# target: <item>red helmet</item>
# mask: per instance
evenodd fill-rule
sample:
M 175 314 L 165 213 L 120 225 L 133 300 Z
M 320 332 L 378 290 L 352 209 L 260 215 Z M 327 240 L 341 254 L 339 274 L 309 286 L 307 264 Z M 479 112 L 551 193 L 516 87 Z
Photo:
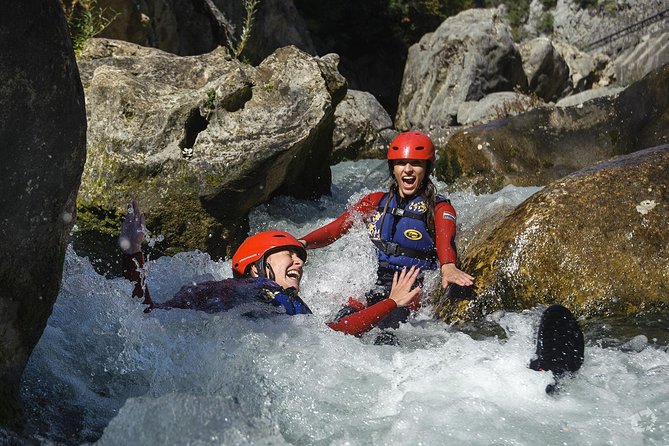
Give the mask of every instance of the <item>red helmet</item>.
M 264 260 L 268 255 L 288 248 L 294 249 L 302 260 L 306 262 L 307 254 L 303 246 L 295 237 L 288 233 L 281 231 L 271 230 L 258 233 L 247 238 L 239 247 L 232 257 L 232 268 L 234 277 L 243 277 L 246 273 L 249 266 L 260 260 Z
M 389 146 L 387 158 L 389 161 L 396 160 L 411 159 L 428 161 L 434 163 L 435 159 L 435 152 L 432 140 L 426 134 L 416 131 L 412 131 L 401 133 L 395 137 Z

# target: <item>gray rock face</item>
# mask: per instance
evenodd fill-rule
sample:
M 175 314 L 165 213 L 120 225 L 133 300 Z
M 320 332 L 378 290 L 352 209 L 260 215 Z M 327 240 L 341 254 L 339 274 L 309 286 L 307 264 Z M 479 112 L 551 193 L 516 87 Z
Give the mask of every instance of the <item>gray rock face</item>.
M 547 184 L 568 174 L 614 156 L 669 142 L 669 64 L 613 96 L 597 98 L 572 107 L 546 107 L 535 109 L 520 115 L 459 131 L 450 138 L 436 165 L 437 177 L 450 183 L 456 182 L 488 190 L 496 190 L 507 184 L 526 186 Z
M 448 321 L 476 319 L 499 309 L 516 310 L 534 307 L 539 304 L 561 303 L 579 315 L 588 317 L 633 315 L 648 311 L 666 310 L 669 303 L 669 246 L 666 242 L 669 237 L 669 144 L 615 158 L 572 174 L 551 184 L 528 199 L 497 225 L 487 238 L 469 246 L 461 267 L 476 277 L 475 287 L 467 290 L 459 289 L 449 297 L 441 295 L 433 305 L 440 317 Z
M 80 62 L 89 115 L 89 158 L 84 173 L 78 207 L 89 212 L 91 225 L 97 225 L 95 215 L 117 214 L 131 197 L 137 197 L 147 215 L 147 226 L 165 237 L 169 252 L 198 249 L 206 250 L 214 257 L 224 257 L 247 234 L 247 211 L 278 193 L 312 198 L 330 190 L 329 158 L 331 153 L 335 106 L 345 95 L 345 80 L 336 72 L 337 57 L 314 58 L 293 47 L 281 48 L 256 68 L 230 59 L 223 47 L 202 56 L 181 57 L 128 43 L 101 39 L 93 42 Z M 105 232 L 98 226 L 89 229 Z
M 580 8 L 576 0 L 558 0 L 555 7 L 552 11 L 554 27 L 554 33 L 579 48 L 585 49 L 589 44 L 631 25 L 639 22 L 667 8 L 666 0 L 617 0 L 613 2 L 602 2 L 602 7 Z M 644 34 L 650 34 L 666 32 L 666 18 L 665 20 L 653 23 L 643 28 L 638 32 L 627 34 L 601 47 L 600 50 L 611 56 L 615 55 L 628 48 L 635 47 Z
M 514 44 L 508 28 L 502 21 L 498 11 L 494 9 L 486 10 L 475 9 L 465 11 L 444 21 L 435 32 L 426 35 L 409 49 L 399 101 L 395 126 L 400 130 L 419 128 L 429 130 L 454 124 L 460 103 L 479 100 L 490 93 L 501 91 L 511 91 L 515 88 L 526 89 L 527 83 L 520 55 Z
M 523 65 L 529 84 L 529 90 L 546 101 L 554 101 L 560 97 L 571 88 L 569 76 L 569 68 L 564 59 L 555 49 L 549 38 L 541 37 L 521 44 L 520 51 L 523 61 Z
M 139 0 L 131 3 L 125 0 L 98 0 L 99 6 L 118 13 L 116 18 L 99 36 L 122 40 L 145 46 L 155 47 L 174 54 L 185 55 L 203 54 L 211 51 L 220 45 L 225 47 L 227 40 L 226 34 L 238 37 L 241 32 L 246 13 L 242 0 L 227 1 L 223 0 Z M 312 54 L 317 54 L 303 19 L 298 13 L 292 0 L 261 0 L 258 5 L 253 28 L 244 54 L 252 63 L 259 63 L 276 49 L 284 46 L 293 45 Z
M 569 81 L 572 92 L 577 93 L 585 90 L 591 87 L 595 80 L 594 72 L 595 70 L 595 61 L 593 56 L 581 51 L 574 46 L 563 41 L 557 41 L 554 46 L 569 68 Z
M 336 163 L 346 159 L 385 158 L 389 143 L 397 133 L 392 128 L 392 121 L 387 113 L 372 94 L 355 90 L 348 90 L 345 98 L 337 107 L 335 113 L 335 127 L 333 135 L 333 146 L 334 146 L 331 163 Z
M 478 123 L 486 122 L 509 116 L 513 116 L 526 111 L 532 106 L 532 99 L 528 96 L 520 93 L 512 92 L 497 92 L 486 96 L 478 101 L 461 103 L 458 111 L 457 122 L 461 125 L 468 125 Z
M 65 20 L 58 0 L 25 0 L 5 9 L 0 17 L 0 104 L 0 135 L 2 158 L 0 165 L 0 245 L 3 251 L 0 268 L 0 424 L 6 425 L 15 422 L 18 415 L 18 396 L 20 379 L 29 356 L 42 334 L 58 293 L 69 232 L 75 217 L 75 203 L 85 156 L 86 119 L 83 93 Z
M 649 36 L 634 47 L 622 53 L 614 60 L 613 64 L 616 78 L 619 83 L 623 85 L 627 85 L 637 81 L 653 70 L 669 63 L 669 32 L 654 36 Z

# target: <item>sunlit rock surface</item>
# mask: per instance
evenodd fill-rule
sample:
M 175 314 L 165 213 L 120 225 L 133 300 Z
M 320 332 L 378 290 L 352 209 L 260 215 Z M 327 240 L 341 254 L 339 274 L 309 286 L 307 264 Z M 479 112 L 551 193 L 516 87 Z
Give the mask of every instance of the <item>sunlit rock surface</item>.
M 3 9 L 0 19 L 0 141 L 0 245 L 2 252 L 0 262 L 0 424 L 10 423 L 16 418 L 18 411 L 17 399 L 21 375 L 31 352 L 42 334 L 59 289 L 69 231 L 75 218 L 75 201 L 85 158 L 86 124 L 83 92 L 65 20 L 58 1 L 25 0 Z M 4 444 L 5 437 L 0 433 L 0 443 Z
M 579 315 L 592 316 L 628 315 L 653 310 L 665 310 L 669 304 L 669 174 L 669 144 L 614 159 L 580 171 L 553 183 L 527 200 L 497 226 L 487 238 L 468 248 L 461 268 L 477 277 L 473 289 L 455 289 L 450 297 L 442 295 L 434 306 L 437 313 L 444 320 L 473 319 L 500 309 L 517 309 L 530 308 L 540 303 L 562 303 Z
M 459 131 L 450 138 L 436 165 L 437 177 L 449 183 L 455 182 L 484 189 L 497 190 L 509 183 L 519 186 L 545 185 L 566 175 L 614 156 L 633 152 L 640 149 L 669 143 L 669 65 L 665 65 L 613 97 L 602 97 L 570 107 L 546 107 L 535 109 L 520 115 Z
M 89 46 L 80 62 L 89 118 L 89 158 L 85 169 L 78 206 L 82 214 L 81 229 L 114 234 L 118 229 L 117 214 L 131 197 L 137 197 L 147 216 L 147 225 L 157 234 L 163 234 L 168 251 L 204 249 L 214 257 L 225 256 L 232 245 L 247 234 L 247 211 L 278 192 L 311 198 L 330 190 L 330 158 L 335 107 L 345 94 L 345 79 L 338 74 L 336 56 L 312 57 L 293 47 L 281 48 L 256 68 L 231 59 L 223 47 L 202 56 L 182 57 L 124 42 L 100 39 Z M 108 216 L 109 225 L 105 227 L 104 216 Z
M 511 91 L 517 86 L 523 91 L 527 86 L 527 79 L 523 70 L 520 54 L 513 41 L 508 27 L 503 21 L 499 10 L 470 9 L 445 20 L 435 32 L 426 34 L 419 42 L 410 47 L 401 88 L 395 125 L 400 131 L 419 127 L 425 130 L 441 129 L 455 123 L 459 105 L 464 102 L 478 100 L 490 93 L 501 91 Z
M 392 120 L 373 95 L 367 92 L 352 90 L 348 90 L 346 96 L 338 105 L 335 112 L 335 127 L 333 135 L 333 150 L 331 162 L 335 164 L 340 161 L 370 158 L 385 158 L 389 143 L 397 133 L 393 128 Z

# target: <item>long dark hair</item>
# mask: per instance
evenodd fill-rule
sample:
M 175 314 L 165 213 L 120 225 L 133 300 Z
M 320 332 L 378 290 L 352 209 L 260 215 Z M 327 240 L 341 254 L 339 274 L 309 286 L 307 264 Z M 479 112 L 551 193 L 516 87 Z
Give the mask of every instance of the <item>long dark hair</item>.
M 435 232 L 434 211 L 437 193 L 436 187 L 430 179 L 430 175 L 433 167 L 431 162 L 427 160 L 426 164 L 425 175 L 421 186 L 416 195 L 424 197 L 427 207 L 425 222 L 429 233 L 434 240 Z M 389 202 L 390 202 L 394 195 L 399 195 L 399 187 L 395 179 L 393 169 L 393 161 L 388 160 L 388 163 L 391 181 L 390 180 L 389 192 L 389 196 L 385 203 L 381 218 L 382 220 L 380 226 L 383 227 L 383 218 L 385 217 Z

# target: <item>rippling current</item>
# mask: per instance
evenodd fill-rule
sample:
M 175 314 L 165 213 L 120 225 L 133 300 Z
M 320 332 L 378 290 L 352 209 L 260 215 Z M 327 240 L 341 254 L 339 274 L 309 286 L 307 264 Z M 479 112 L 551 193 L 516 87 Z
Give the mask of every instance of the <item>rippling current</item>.
M 414 319 L 397 330 L 400 346 L 374 346 L 375 331 L 357 339 L 331 330 L 324 323 L 349 296 L 360 296 L 375 282 L 375 253 L 360 221 L 352 232 L 326 249 L 311 251 L 303 279 L 303 295 L 315 315 L 248 320 L 243 307 L 215 315 L 189 310 L 158 310 L 146 315 L 138 301 L 130 298 L 132 284 L 120 278 L 108 279 L 96 273 L 88 260 L 68 250 L 62 288 L 42 339 L 34 351 L 26 371 L 22 393 L 28 416 L 27 429 L 40 444 L 155 445 L 235 445 L 239 444 L 350 445 L 662 445 L 669 443 L 669 357 L 665 342 L 656 335 L 668 332 L 662 320 L 635 325 L 620 338 L 610 323 L 591 323 L 586 332 L 586 360 L 579 374 L 567 381 L 558 397 L 548 396 L 543 389 L 552 381 L 551 374 L 528 370 L 540 309 L 517 313 L 496 312 L 475 327 L 457 328 L 433 319 L 428 304 Z M 281 197 L 252 211 L 251 230 L 284 229 L 299 236 L 329 221 L 366 193 L 387 188 L 387 169 L 382 161 L 337 164 L 333 170 L 333 194 L 318 201 L 300 201 Z M 168 300 L 183 284 L 231 277 L 230 261 L 212 261 L 206 253 L 192 252 L 148 261 L 148 283 L 155 301 Z M 459 215 L 458 229 L 465 238 L 475 223 L 502 209 L 517 205 L 539 189 L 509 187 L 495 194 L 478 196 L 465 191 L 450 195 Z

